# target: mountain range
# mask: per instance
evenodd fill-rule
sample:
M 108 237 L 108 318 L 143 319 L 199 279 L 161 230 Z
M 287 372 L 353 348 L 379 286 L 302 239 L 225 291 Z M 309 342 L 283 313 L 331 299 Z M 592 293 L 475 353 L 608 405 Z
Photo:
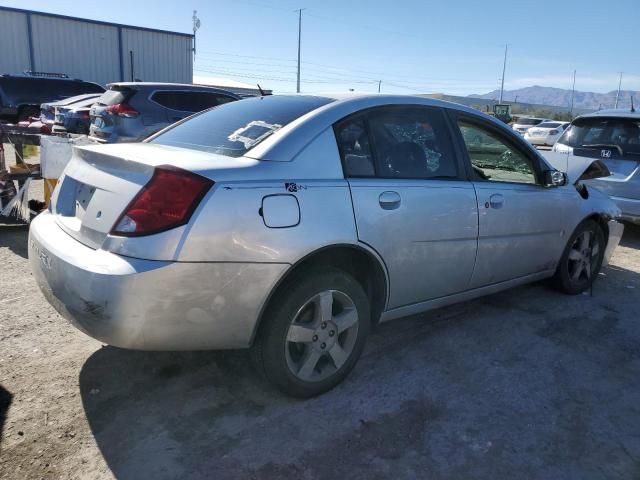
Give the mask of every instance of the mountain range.
M 536 104 L 563 107 L 568 107 L 571 102 L 571 90 L 551 87 L 537 86 L 533 86 L 512 90 L 505 90 L 503 94 L 503 101 L 510 102 Z M 604 93 L 575 91 L 574 102 L 574 109 L 595 110 L 609 108 L 614 108 L 617 90 Z M 617 108 L 629 108 L 631 95 L 634 97 L 634 104 L 636 107 L 640 106 L 640 91 L 621 90 Z M 500 95 L 500 90 L 495 90 L 485 94 L 479 94 L 469 95 L 468 98 L 489 99 L 499 99 Z

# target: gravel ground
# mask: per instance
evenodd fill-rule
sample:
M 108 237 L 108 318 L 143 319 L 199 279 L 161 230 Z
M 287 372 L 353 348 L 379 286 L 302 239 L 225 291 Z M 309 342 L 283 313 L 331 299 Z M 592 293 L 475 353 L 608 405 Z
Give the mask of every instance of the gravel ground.
M 304 478 L 309 479 L 445 478 L 640 479 L 640 323 L 640 228 L 628 226 L 621 246 L 597 282 L 592 295 L 566 296 L 536 284 L 384 325 L 371 336 L 365 354 L 348 380 L 330 393 L 304 402 L 283 397 L 251 371 L 245 351 L 160 353 L 128 351 L 103 345 L 72 328 L 44 301 L 27 267 L 26 228 L 0 225 L 0 479 L 24 479 Z

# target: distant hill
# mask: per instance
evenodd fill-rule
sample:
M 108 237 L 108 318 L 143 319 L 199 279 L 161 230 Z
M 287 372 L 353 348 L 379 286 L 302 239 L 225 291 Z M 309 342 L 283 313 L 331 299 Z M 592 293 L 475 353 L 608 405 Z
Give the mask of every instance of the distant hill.
M 503 100 L 509 102 L 515 102 L 517 96 L 517 104 L 525 103 L 561 107 L 567 108 L 570 104 L 571 100 L 571 90 L 558 88 L 538 86 L 534 86 L 513 90 L 505 90 L 503 96 Z M 574 108 L 586 110 L 597 110 L 601 108 L 614 108 L 617 90 L 606 93 L 600 93 L 576 91 L 574 99 Z M 640 92 L 627 90 L 622 90 L 620 96 L 618 108 L 630 108 L 630 97 L 633 96 L 635 105 L 640 104 Z M 469 98 L 498 100 L 500 94 L 499 90 L 495 90 L 485 94 L 469 95 Z
M 518 99 L 517 105 L 507 97 L 504 97 L 505 103 L 512 103 L 512 110 L 513 114 L 518 114 L 533 115 L 561 120 L 569 120 L 568 116 L 569 108 L 565 106 L 557 106 L 541 104 L 526 103 L 522 102 Z M 492 98 L 482 98 L 475 96 L 467 96 L 467 97 L 448 95 L 440 93 L 434 93 L 432 94 L 422 94 L 421 96 L 438 99 L 461 104 L 474 108 L 484 112 L 493 112 L 493 105 L 498 102 Z M 574 108 L 574 116 L 596 110 L 594 109 Z

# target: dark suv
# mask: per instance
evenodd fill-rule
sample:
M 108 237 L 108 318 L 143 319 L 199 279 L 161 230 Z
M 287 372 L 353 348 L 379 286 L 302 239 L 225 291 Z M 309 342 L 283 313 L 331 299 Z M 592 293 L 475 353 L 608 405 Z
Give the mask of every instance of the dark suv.
M 0 120 L 15 123 L 19 121 L 26 120 L 31 116 L 39 116 L 41 103 L 52 102 L 87 93 L 101 93 L 105 91 L 103 87 L 95 83 L 69 78 L 63 74 L 55 74 L 35 72 L 27 72 L 19 75 L 12 75 L 6 74 L 0 75 Z
M 188 84 L 157 83 L 145 82 L 122 82 L 108 85 L 108 89 L 91 108 L 90 113 L 91 120 L 90 137 L 97 141 L 109 143 L 140 141 L 168 126 L 193 114 L 229 102 L 242 98 L 231 92 L 215 88 Z

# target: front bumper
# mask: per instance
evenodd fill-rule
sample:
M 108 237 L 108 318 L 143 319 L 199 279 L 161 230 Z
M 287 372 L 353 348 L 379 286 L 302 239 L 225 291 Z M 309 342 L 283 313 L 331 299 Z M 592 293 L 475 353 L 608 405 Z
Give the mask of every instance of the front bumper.
M 249 346 L 262 307 L 268 295 L 288 266 L 287 264 L 175 262 L 141 260 L 121 256 L 102 250 L 94 250 L 78 242 L 58 227 L 52 214 L 44 212 L 32 222 L 28 240 L 29 260 L 35 278 L 44 295 L 57 311 L 83 332 L 105 343 L 120 347 L 147 350 L 185 350 L 243 348 Z
M 640 200 L 621 197 L 611 196 L 611 198 L 616 204 L 622 212 L 621 219 L 627 221 L 635 223 L 640 225 Z
M 603 260 L 603 267 L 609 264 L 610 260 L 622 237 L 624 230 L 624 225 L 616 220 L 610 220 L 608 223 L 609 234 Z

